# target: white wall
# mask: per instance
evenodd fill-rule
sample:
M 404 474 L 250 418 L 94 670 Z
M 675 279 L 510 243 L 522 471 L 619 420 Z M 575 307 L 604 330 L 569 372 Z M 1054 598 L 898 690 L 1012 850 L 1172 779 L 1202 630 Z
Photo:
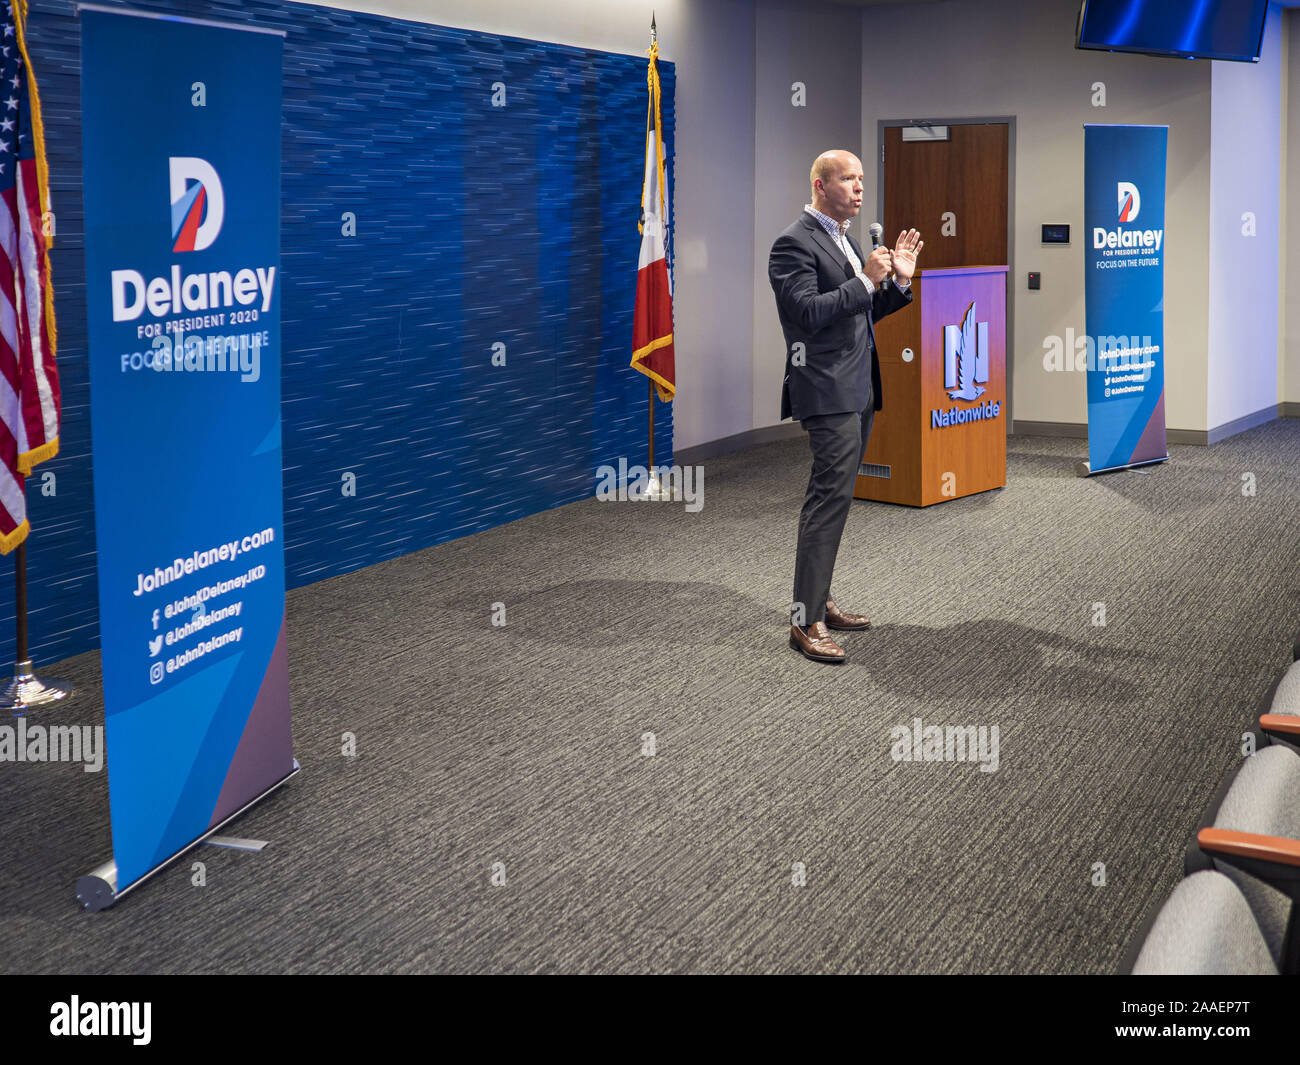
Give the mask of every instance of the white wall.
M 863 147 L 877 144 L 877 120 L 1016 116 L 1013 204 L 1014 240 L 1010 247 L 1013 318 L 1008 339 L 1014 361 L 1012 411 L 1015 420 L 1086 423 L 1085 384 L 1081 373 L 1047 372 L 1043 364 L 1045 337 L 1084 334 L 1083 127 L 1085 123 L 1166 124 L 1170 126 L 1166 215 L 1167 249 L 1165 276 L 1166 417 L 1169 427 L 1205 430 L 1206 420 L 1210 83 L 1208 63 L 1077 50 L 1072 43 L 1079 0 L 982 0 L 978 3 L 948 1 L 911 7 L 869 7 L 863 12 Z M 1069 247 L 1042 247 L 1039 228 L 1042 222 L 1070 222 L 1072 243 Z M 1095 82 L 1106 85 L 1106 107 L 1091 105 Z M 1042 271 L 1042 290 L 1028 291 L 1026 273 Z M 925 236 L 937 232 L 937 219 L 914 222 Z M 892 61 L 898 54 L 915 58 L 912 65 Z M 876 198 L 874 171 L 868 196 Z
M 1208 425 L 1211 429 L 1266 408 L 1274 410 L 1278 401 L 1279 307 L 1278 285 L 1281 172 L 1282 103 L 1285 86 L 1280 10 L 1272 9 L 1268 17 L 1259 63 L 1211 62 L 1211 151 L 1209 217 L 1209 250 L 1213 281 L 1208 309 Z M 1247 213 L 1254 214 L 1255 236 L 1245 235 Z
M 752 328 L 752 270 L 756 252 L 751 214 L 755 196 L 755 28 L 750 0 L 709 0 L 682 4 L 676 69 L 675 248 L 675 361 L 678 387 L 674 408 L 674 448 L 681 449 L 752 429 L 751 386 L 754 339 Z
M 1284 250 L 1279 285 L 1282 323 L 1279 347 L 1279 394 L 1281 402 L 1300 403 L 1300 290 L 1300 258 L 1290 262 L 1285 250 L 1300 248 L 1300 133 L 1294 129 L 1300 121 L 1300 9 L 1284 12 L 1284 53 L 1286 57 L 1285 87 L 1288 95 L 1284 101 L 1282 130 L 1284 144 L 1280 157 L 1285 174 L 1282 186 Z
M 754 255 L 752 263 L 753 342 L 752 426 L 777 425 L 780 415 L 780 396 L 785 364 L 785 347 L 767 271 L 768 255 L 773 242 L 810 201 L 809 170 L 814 159 L 827 149 L 844 148 L 860 155 L 860 54 L 859 13 L 850 7 L 785 0 L 758 0 L 757 9 L 755 76 L 753 103 L 755 114 L 755 183 L 752 218 Z M 866 225 L 870 223 L 871 200 L 864 200 L 864 216 L 853 223 L 852 234 L 862 244 Z M 803 104 L 796 107 L 795 82 L 804 86 Z

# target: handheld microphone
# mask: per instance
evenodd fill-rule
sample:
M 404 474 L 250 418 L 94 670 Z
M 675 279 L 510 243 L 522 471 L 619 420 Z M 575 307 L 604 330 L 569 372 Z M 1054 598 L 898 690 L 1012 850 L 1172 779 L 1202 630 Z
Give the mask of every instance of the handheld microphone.
M 881 223 L 877 222 L 872 222 L 868 228 L 868 231 L 871 239 L 873 251 L 882 245 L 883 227 Z

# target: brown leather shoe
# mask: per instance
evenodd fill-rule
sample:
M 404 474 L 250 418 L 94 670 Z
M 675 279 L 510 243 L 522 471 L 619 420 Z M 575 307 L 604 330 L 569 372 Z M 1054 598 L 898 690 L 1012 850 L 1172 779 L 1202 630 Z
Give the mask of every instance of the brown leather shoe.
M 830 635 L 825 624 L 821 622 L 815 622 L 807 627 L 806 632 L 798 626 L 791 626 L 790 646 L 799 651 L 806 657 L 815 661 L 842 663 L 846 660 L 846 653 L 834 640 Z
M 832 600 L 828 600 L 826 605 L 825 620 L 826 624 L 830 629 L 843 630 L 864 630 L 870 628 L 871 623 L 866 615 L 847 613 L 840 610 Z

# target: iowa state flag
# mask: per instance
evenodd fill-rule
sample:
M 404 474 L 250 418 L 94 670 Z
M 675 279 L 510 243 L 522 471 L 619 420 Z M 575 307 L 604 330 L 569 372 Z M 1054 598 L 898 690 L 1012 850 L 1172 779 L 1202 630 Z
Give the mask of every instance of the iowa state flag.
M 640 227 L 641 237 L 634 316 L 632 366 L 654 381 L 660 400 L 671 401 L 675 394 L 675 378 L 671 284 L 667 256 L 668 240 L 667 231 L 668 209 L 663 146 L 661 137 L 660 82 L 657 66 L 658 48 L 652 29 L 648 73 L 649 96 L 644 177 Z

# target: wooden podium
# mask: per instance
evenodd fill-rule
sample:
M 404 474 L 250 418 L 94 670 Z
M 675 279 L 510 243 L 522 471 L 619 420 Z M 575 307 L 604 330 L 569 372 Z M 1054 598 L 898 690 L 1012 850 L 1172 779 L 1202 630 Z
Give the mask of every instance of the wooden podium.
M 913 280 L 913 303 L 874 324 L 884 403 L 876 415 L 855 487 L 855 497 L 922 507 L 1005 486 L 1007 419 L 1005 362 L 1006 340 L 1006 265 L 923 269 Z

